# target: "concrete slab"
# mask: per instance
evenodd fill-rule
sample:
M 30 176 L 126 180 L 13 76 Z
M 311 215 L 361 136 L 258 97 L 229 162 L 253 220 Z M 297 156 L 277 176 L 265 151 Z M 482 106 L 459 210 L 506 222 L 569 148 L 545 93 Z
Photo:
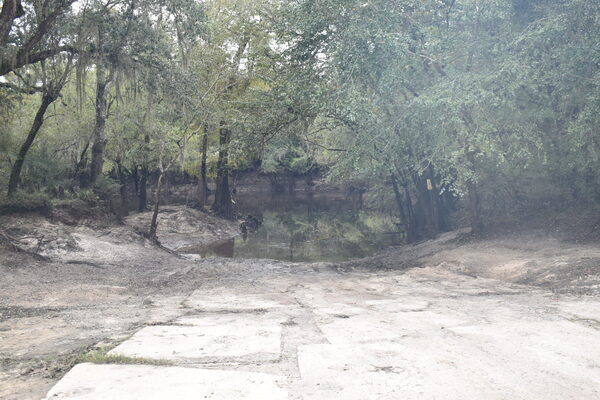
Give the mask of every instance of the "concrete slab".
M 309 345 L 300 347 L 298 356 L 301 378 L 291 389 L 291 393 L 301 393 L 303 400 L 329 400 L 333 399 L 356 400 L 372 399 L 383 400 L 454 400 L 475 399 L 498 400 L 561 400 L 566 399 L 591 400 L 600 398 L 600 369 L 591 364 L 577 365 L 580 355 L 565 355 L 555 354 L 554 360 L 550 360 L 547 345 L 528 347 L 521 347 L 519 343 L 479 340 L 449 332 L 441 333 L 435 338 L 410 336 L 388 342 L 353 344 Z
M 557 306 L 559 310 L 571 320 L 578 320 L 582 322 L 586 321 L 593 325 L 600 327 L 600 300 L 596 300 L 591 298 L 578 298 L 577 301 L 561 301 Z
M 425 299 L 411 298 L 403 297 L 401 298 L 378 300 L 370 300 L 365 302 L 365 304 L 376 310 L 391 312 L 418 312 L 426 310 L 430 305 L 431 303 Z
M 292 285 L 282 279 L 280 289 L 272 288 L 272 280 L 261 294 L 255 286 L 250 294 L 242 289 L 226 288 L 227 293 L 197 292 L 189 304 L 203 312 L 180 318 L 166 326 L 146 327 L 110 353 L 130 356 L 172 360 L 183 366 L 209 364 L 233 371 L 249 371 L 285 376 L 281 384 L 294 400 L 477 400 L 596 400 L 600 397 L 600 333 L 597 328 L 597 301 L 568 298 L 557 300 L 549 293 L 513 290 L 497 282 L 460 276 L 442 273 L 437 281 L 433 271 L 419 271 L 423 275 L 380 276 L 368 280 L 362 275 L 312 280 Z M 232 390 L 246 387 L 234 376 L 222 391 L 194 393 L 194 399 L 223 394 L 223 398 L 245 399 L 246 393 Z M 265 392 L 262 399 L 276 399 L 277 392 Z M 169 394 L 168 398 L 185 399 L 185 393 Z M 271 387 L 269 381 L 260 381 L 259 386 Z
M 502 366 L 513 371 L 520 371 L 527 376 L 540 376 L 539 381 L 543 382 L 545 377 L 552 380 L 553 384 L 564 387 L 577 386 L 593 390 L 600 399 L 600 332 L 590 329 L 584 324 L 580 324 L 565 320 L 552 321 L 542 320 L 522 320 L 506 320 L 499 324 L 485 324 L 470 326 L 460 326 L 448 328 L 454 335 L 458 335 L 471 345 L 491 353 L 488 359 L 499 358 L 496 368 Z M 497 374 L 503 374 L 504 367 Z M 583 395 L 575 398 L 586 399 Z
M 135 365 L 108 365 L 78 364 L 66 376 L 49 391 L 45 400 L 66 400 L 70 399 L 85 400 L 195 400 L 199 399 L 226 400 L 240 399 L 247 400 L 284 400 L 288 398 L 287 392 L 277 384 L 284 379 L 272 375 L 248 372 L 211 370 L 190 368 Z
M 214 293 L 203 290 L 197 290 L 188 298 L 184 304 L 188 307 L 207 312 L 221 312 L 225 311 L 246 312 L 250 312 L 258 310 L 268 310 L 295 305 L 287 301 L 285 297 L 273 294 L 257 293 L 228 293 L 224 292 Z
M 362 307 L 357 307 L 356 305 L 340 303 L 333 303 L 327 307 L 319 307 L 314 309 L 315 315 L 326 318 L 331 317 L 343 318 L 367 313 L 369 311 Z
M 211 315 L 181 318 L 176 321 L 177 325 L 153 326 L 146 327 L 139 331 L 131 338 L 115 348 L 109 354 L 146 358 L 172 360 L 184 363 L 269 361 L 277 360 L 280 356 L 282 320 L 265 315 L 252 315 L 238 313 L 225 315 Z
M 383 311 L 367 310 L 362 314 L 345 316 L 341 315 L 325 317 L 321 317 L 316 320 L 318 326 L 329 342 L 335 344 L 372 342 L 393 339 L 418 334 L 439 332 L 442 327 L 461 325 L 469 322 L 468 318 L 449 312 L 433 311 L 429 310 L 413 312 L 409 311 L 389 312 Z
M 383 340 L 390 340 L 401 336 L 407 333 L 407 330 L 400 327 L 395 323 L 391 315 L 380 313 L 365 313 L 365 314 L 349 316 L 345 318 L 332 316 L 326 317 L 321 317 L 316 320 L 317 325 L 323 334 L 330 343 L 338 344 L 349 343 L 359 343 Z

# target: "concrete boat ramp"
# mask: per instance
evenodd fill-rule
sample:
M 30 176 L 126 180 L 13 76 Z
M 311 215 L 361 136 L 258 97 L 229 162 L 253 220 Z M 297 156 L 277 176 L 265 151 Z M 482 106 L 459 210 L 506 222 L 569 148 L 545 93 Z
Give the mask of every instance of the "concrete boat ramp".
M 116 400 L 193 399 L 229 400 L 234 399 L 273 400 L 295 399 L 316 400 L 393 400 L 525 399 L 530 400 L 600 399 L 600 302 L 594 298 L 557 296 L 548 291 L 452 273 L 441 269 L 419 268 L 404 272 L 330 272 L 283 276 L 251 285 L 197 290 L 181 304 L 186 314 L 166 324 L 146 326 L 108 353 L 141 360 L 135 364 L 78 364 L 51 389 L 46 399 Z

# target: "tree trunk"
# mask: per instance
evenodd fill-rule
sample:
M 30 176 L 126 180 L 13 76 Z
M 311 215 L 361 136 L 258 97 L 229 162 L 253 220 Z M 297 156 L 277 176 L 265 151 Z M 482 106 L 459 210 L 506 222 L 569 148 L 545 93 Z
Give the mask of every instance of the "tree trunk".
M 424 233 L 426 237 L 432 238 L 437 235 L 437 226 L 433 214 L 433 210 L 430 192 L 427 187 L 426 180 L 415 173 L 413 176 L 413 183 L 415 185 L 419 212 L 424 226 Z
M 432 212 L 432 221 L 433 221 L 436 233 L 448 231 L 448 222 L 446 216 L 446 211 L 443 205 L 442 198 L 440 194 L 440 190 L 437 184 L 436 176 L 433 164 L 430 164 L 428 168 L 428 178 L 431 182 L 431 190 L 429 190 L 430 203 Z
M 161 192 L 165 193 L 163 195 L 164 203 L 168 205 L 169 203 L 170 205 L 170 183 L 169 176 L 166 171 L 163 180 L 163 186 L 164 190 Z
M 483 223 L 481 217 L 481 207 L 479 195 L 477 189 L 476 182 L 470 181 L 467 185 L 469 208 L 469 212 L 471 228 L 471 232 L 476 235 L 482 234 L 483 229 Z
M 217 165 L 217 178 L 215 196 L 214 202 L 212 208 L 214 211 L 225 218 L 229 219 L 233 219 L 233 211 L 231 195 L 229 186 L 228 155 L 228 147 L 230 139 L 230 130 L 224 126 L 224 121 L 221 124 L 219 143 L 220 144 L 219 155 Z
M 154 209 L 151 222 L 149 233 L 149 237 L 155 241 L 159 241 L 156 235 L 158 223 L 157 218 L 159 210 L 160 196 L 164 178 L 164 171 L 161 171 L 158 181 L 157 180 L 157 185 L 155 193 L 155 200 Z
M 392 174 L 391 176 L 391 180 L 400 217 L 404 230 L 406 234 L 406 243 L 413 243 L 416 239 L 416 228 L 414 224 L 414 218 L 412 218 L 411 213 L 412 213 L 411 208 L 408 203 L 412 200 L 405 191 L 406 196 L 406 206 L 401 194 L 396 176 Z
M 418 229 L 417 222 L 411 199 L 409 187 L 407 182 L 404 182 L 403 185 L 405 195 L 407 211 L 407 218 L 410 224 L 411 228 L 411 232 L 413 236 L 414 240 L 418 239 Z
M 75 166 L 74 177 L 79 183 L 79 186 L 83 188 L 89 186 L 89 174 L 87 168 L 86 169 L 87 163 L 87 152 L 89 148 L 90 142 L 88 141 L 85 145 Z
M 208 194 L 207 185 L 207 160 L 208 138 L 208 133 L 206 128 L 202 138 L 201 155 L 200 182 L 199 204 L 202 208 L 206 203 Z
M 25 12 L 20 0 L 6 0 L 8 1 L 3 1 L 3 5 L 0 12 L 0 46 L 5 46 L 8 40 L 10 31 L 13 26 L 14 20 L 19 18 L 23 16 Z
M 120 185 L 120 191 L 119 189 L 120 194 L 121 204 L 121 216 L 123 217 L 129 215 L 129 203 L 127 189 L 127 176 L 122 165 L 120 161 L 117 161 L 117 173 Z
M 52 46 L 43 50 L 37 50 L 38 45 L 45 40 L 62 14 L 64 14 L 75 0 L 69 0 L 53 3 L 58 3 L 52 8 L 48 5 L 52 2 L 47 1 L 43 2 L 43 10 L 42 15 L 38 14 L 36 16 L 41 18 L 37 22 L 35 31 L 27 40 L 23 42 L 16 48 L 7 45 L 10 33 L 15 26 L 19 26 L 21 22 L 14 22 L 25 15 L 25 11 L 21 0 L 5 0 L 0 11 L 0 50 L 3 54 L 0 58 L 0 76 L 3 76 L 22 67 L 43 61 L 52 57 L 62 52 L 73 52 L 73 48 L 67 45 L 61 46 Z M 17 53 L 13 56 L 6 56 L 7 47 L 12 47 Z
M 134 192 L 136 196 L 138 195 L 139 191 L 139 170 L 138 172 L 139 167 L 136 165 L 133 170 L 132 173 L 132 177 L 134 185 Z
M 138 200 L 138 211 L 141 212 L 146 211 L 147 205 L 147 189 L 148 169 L 146 165 L 144 165 L 141 170 L 141 174 L 139 187 Z
M 439 224 L 441 232 L 446 232 L 450 230 L 450 224 L 448 218 L 453 208 L 453 196 L 451 192 L 446 187 L 442 187 L 439 191 L 439 193 L 437 197 L 439 213 L 438 212 L 439 220 Z
M 43 124 L 45 114 L 49 106 L 58 96 L 50 93 L 44 93 L 41 103 L 36 114 L 32 125 L 25 141 L 21 147 L 16 160 L 12 167 L 8 187 L 8 196 L 12 196 L 15 192 L 19 183 L 21 171 L 27 154 L 34 141 L 35 138 Z
M 105 133 L 105 127 L 107 116 L 107 103 L 106 92 L 110 79 L 106 75 L 106 70 L 100 61 L 96 65 L 96 93 L 95 116 L 95 125 L 93 137 L 92 156 L 90 174 L 90 186 L 95 184 L 102 171 L 104 163 L 104 152 L 107 140 Z
M 215 199 L 212 208 L 215 212 L 228 219 L 233 219 L 233 209 L 230 189 L 229 187 L 228 154 L 228 148 L 231 136 L 231 132 L 226 126 L 225 120 L 220 122 L 219 149 L 219 154 L 217 166 L 217 178 L 215 195 Z M 238 73 L 243 54 L 249 42 L 249 38 L 245 34 L 239 45 L 233 60 L 233 72 Z M 235 75 L 231 74 L 225 93 L 231 93 L 236 84 Z
M 164 167 L 162 159 L 163 155 L 163 149 L 161 149 L 161 153 L 159 157 L 159 166 L 160 174 L 157 182 L 157 186 L 155 192 L 155 200 L 154 209 L 149 232 L 149 237 L 153 240 L 158 243 L 158 239 L 156 233 L 157 231 L 158 221 L 157 219 L 159 210 L 160 202 L 160 197 L 163 184 L 165 181 L 167 173 L 173 164 L 177 159 L 177 157 L 171 160 L 166 168 Z
M 483 224 L 481 216 L 481 206 L 479 194 L 477 190 L 477 185 L 475 180 L 472 179 L 467 182 L 467 191 L 469 207 L 469 212 L 471 228 L 471 232 L 476 235 L 482 234 L 483 229 Z M 471 171 L 476 172 L 475 163 L 475 157 L 473 152 L 469 151 L 467 154 L 467 159 L 470 165 Z

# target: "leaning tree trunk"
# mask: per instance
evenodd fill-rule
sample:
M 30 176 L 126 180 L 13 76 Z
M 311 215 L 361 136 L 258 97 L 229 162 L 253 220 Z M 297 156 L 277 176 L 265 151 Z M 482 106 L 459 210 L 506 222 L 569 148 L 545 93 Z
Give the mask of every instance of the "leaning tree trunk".
M 160 202 L 160 197 L 162 189 L 164 178 L 164 171 L 161 171 L 157 183 L 155 194 L 155 201 L 153 213 L 150 226 L 149 235 L 150 239 L 155 240 L 153 241 L 158 241 L 157 235 L 156 235 L 158 223 L 157 217 L 158 217 Z
M 165 168 L 162 160 L 164 148 L 161 148 L 159 159 L 159 168 L 160 174 L 158 179 L 156 188 L 155 193 L 155 201 L 154 208 L 149 231 L 149 237 L 156 242 L 159 242 L 156 234 L 158 225 L 158 216 L 160 204 L 160 197 L 163 185 L 166 179 L 166 175 L 174 163 L 177 159 L 177 157 L 173 158 Z
M 199 203 L 202 208 L 206 203 L 208 193 L 207 186 L 207 160 L 208 138 L 208 133 L 206 128 L 202 138 L 201 155 L 201 161 L 200 174 Z
M 73 175 L 75 179 L 79 184 L 80 187 L 85 187 L 89 186 L 89 174 L 86 167 L 87 163 L 87 152 L 89 148 L 90 142 L 88 141 L 85 145 L 81 153 L 78 161 L 76 162 Z
M 217 176 L 215 196 L 214 202 L 212 208 L 215 212 L 227 219 L 233 219 L 233 211 L 231 195 L 229 186 L 228 155 L 228 147 L 230 139 L 230 130 L 224 126 L 224 123 L 221 124 L 219 143 L 220 144 L 219 155 L 217 165 Z
M 8 187 L 8 196 L 12 196 L 15 192 L 19 183 L 21 171 L 27 154 L 33 143 L 39 131 L 43 124 L 45 114 L 49 106 L 59 95 L 52 93 L 44 93 L 41 103 L 36 114 L 32 125 L 25 141 L 21 147 L 16 160 L 12 167 Z
M 105 128 L 108 110 L 106 94 L 108 85 L 111 79 L 106 76 L 106 70 L 100 61 L 96 66 L 96 93 L 95 116 L 95 125 L 93 137 L 92 156 L 90 174 L 90 185 L 94 185 L 102 172 L 104 161 L 104 152 L 107 140 L 105 132 Z

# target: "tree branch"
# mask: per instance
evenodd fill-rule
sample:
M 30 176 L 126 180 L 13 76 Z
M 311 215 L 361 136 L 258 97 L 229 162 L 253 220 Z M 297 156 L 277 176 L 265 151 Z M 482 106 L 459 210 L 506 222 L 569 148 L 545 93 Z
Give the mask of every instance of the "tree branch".
M 70 46 L 59 46 L 54 48 L 41 51 L 29 54 L 26 54 L 19 51 L 13 60 L 7 59 L 2 59 L 0 62 L 0 76 L 3 76 L 24 66 L 42 61 L 61 53 L 69 53 L 74 54 L 79 52 L 74 47 Z
M 9 34 L 11 30 L 15 19 L 22 17 L 25 13 L 20 0 L 4 0 L 3 3 L 2 9 L 0 12 L 0 47 L 4 47 L 8 39 Z
M 48 32 L 58 17 L 65 12 L 67 8 L 71 6 L 71 4 L 76 0 L 65 0 L 64 3 L 57 5 L 55 9 L 43 20 L 39 24 L 36 30 L 27 42 L 19 51 L 17 54 L 17 58 L 20 55 L 26 55 L 30 53 L 33 49 L 42 39 Z
M 9 82 L 0 82 L 0 88 L 6 88 L 15 92 L 23 94 L 34 94 L 43 92 L 44 88 L 35 86 L 24 87 L 20 87 Z

